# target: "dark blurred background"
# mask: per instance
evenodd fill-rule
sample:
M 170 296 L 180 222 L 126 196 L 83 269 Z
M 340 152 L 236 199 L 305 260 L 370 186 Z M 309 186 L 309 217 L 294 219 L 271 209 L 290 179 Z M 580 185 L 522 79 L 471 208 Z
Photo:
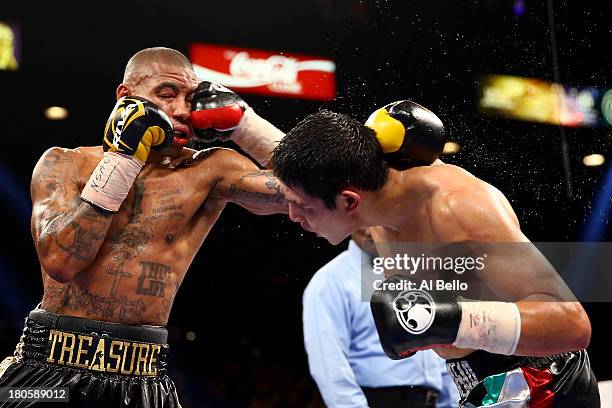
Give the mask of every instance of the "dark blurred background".
M 553 1 L 554 34 L 546 1 L 483 0 L 391 1 L 320 0 L 136 1 L 118 2 L 2 2 L 0 20 L 21 26 L 21 63 L 18 71 L 0 71 L 1 111 L 0 179 L 3 243 L 0 250 L 0 357 L 12 353 L 25 316 L 41 299 L 40 273 L 29 230 L 29 184 L 32 170 L 39 156 L 50 146 L 96 145 L 114 101 L 114 92 L 129 56 L 142 48 L 163 45 L 188 53 L 190 43 L 198 42 L 324 56 L 337 63 L 337 99 L 328 103 L 243 94 L 246 101 L 285 132 L 305 116 L 323 106 L 365 120 L 372 110 L 394 100 L 411 98 L 434 110 L 446 125 L 450 138 L 462 145 L 459 153 L 443 159 L 461 166 L 503 191 L 515 208 L 527 237 L 534 241 L 610 240 L 612 231 L 609 225 L 612 132 L 606 126 L 567 128 L 485 116 L 477 110 L 477 83 L 480 74 L 503 74 L 556 80 L 551 38 L 556 41 L 558 81 L 578 87 L 612 88 L 611 29 L 612 2 Z M 301 293 L 314 272 L 346 247 L 334 247 L 291 224 L 285 216 L 256 217 L 234 206 L 227 208 L 199 252 L 178 295 L 170 319 L 171 366 L 185 407 L 232 407 L 321 406 L 317 391 L 308 373 L 301 331 Z M 598 380 L 612 379 L 607 354 L 609 303 L 584 304 L 593 322 L 593 337 L 589 351 Z M 567 139 L 573 195 L 569 196 L 564 177 L 561 142 L 562 131 Z M 51 104 L 68 108 L 69 118 L 61 121 L 48 121 L 42 113 Z M 601 153 L 609 159 L 603 166 L 585 167 L 581 159 L 591 153 Z M 598 198 L 603 205 L 592 211 Z

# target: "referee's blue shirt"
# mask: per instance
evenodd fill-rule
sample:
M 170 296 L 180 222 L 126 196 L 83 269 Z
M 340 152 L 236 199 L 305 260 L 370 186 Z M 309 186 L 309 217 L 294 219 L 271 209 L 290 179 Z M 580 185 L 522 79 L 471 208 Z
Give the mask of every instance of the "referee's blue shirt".
M 351 240 L 348 249 L 329 262 L 314 275 L 304 292 L 303 299 L 303 326 L 305 347 L 308 355 L 310 373 L 316 382 L 327 407 L 367 407 L 367 400 L 360 387 L 423 386 L 434 388 L 440 392 L 437 407 L 457 407 L 458 392 L 446 369 L 444 361 L 432 351 L 422 351 L 411 357 L 403 360 L 393 360 L 386 356 L 382 349 L 372 316 L 369 303 L 361 300 L 361 268 L 371 268 L 369 257 Z

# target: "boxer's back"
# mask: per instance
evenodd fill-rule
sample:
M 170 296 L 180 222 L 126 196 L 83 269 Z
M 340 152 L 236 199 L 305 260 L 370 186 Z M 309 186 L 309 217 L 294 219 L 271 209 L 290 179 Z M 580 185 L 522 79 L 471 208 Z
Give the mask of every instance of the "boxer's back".
M 405 188 L 403 200 L 407 205 L 404 227 L 393 230 L 380 227 L 374 227 L 375 241 L 380 242 L 459 242 L 465 240 L 465 232 L 463 226 L 457 223 L 457 216 L 461 217 L 462 207 L 468 202 L 472 205 L 482 205 L 486 203 L 493 206 L 495 210 L 491 216 L 503 218 L 504 222 L 508 221 L 518 225 L 518 220 L 508 201 L 500 191 L 491 185 L 477 178 L 462 168 L 453 165 L 441 164 L 437 165 L 419 167 L 404 171 L 410 176 L 405 178 L 406 183 L 410 183 L 410 188 Z M 421 194 L 427 197 L 413 197 L 416 184 Z M 414 208 L 411 203 L 419 201 L 418 207 Z
M 44 294 L 42 308 L 55 313 L 106 321 L 136 324 L 166 325 L 174 297 L 192 259 L 223 208 L 216 200 L 204 201 L 214 183 L 215 174 L 212 166 L 185 166 L 195 151 L 184 149 L 180 156 L 173 160 L 174 164 L 146 166 L 138 176 L 131 191 L 118 212 L 114 215 L 106 236 L 100 235 L 104 240 L 93 262 L 68 282 L 60 283 L 54 280 L 43 270 Z M 102 156 L 102 147 L 85 147 L 72 150 L 55 148 L 46 157 L 46 173 L 40 174 L 38 185 L 46 185 L 51 194 L 68 194 L 67 201 L 77 205 L 80 199 L 76 191 L 80 191 Z M 62 244 L 63 249 L 76 255 L 88 241 L 80 238 L 95 239 L 98 232 L 91 226 L 85 227 L 76 223 L 72 227 L 79 231 L 70 245 Z M 77 189 L 73 191 L 65 185 L 76 182 Z

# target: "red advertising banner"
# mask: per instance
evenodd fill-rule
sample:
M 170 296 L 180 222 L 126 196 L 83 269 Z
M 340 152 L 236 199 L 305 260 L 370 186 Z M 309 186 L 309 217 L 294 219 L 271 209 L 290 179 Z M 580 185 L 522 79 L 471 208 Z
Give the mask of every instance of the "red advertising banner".
M 199 43 L 190 45 L 190 58 L 193 64 L 195 72 L 199 79 L 218 83 L 238 92 L 328 101 L 334 99 L 336 94 L 335 73 L 335 63 L 331 60 L 315 56 L 281 53 L 250 49 L 204 44 Z

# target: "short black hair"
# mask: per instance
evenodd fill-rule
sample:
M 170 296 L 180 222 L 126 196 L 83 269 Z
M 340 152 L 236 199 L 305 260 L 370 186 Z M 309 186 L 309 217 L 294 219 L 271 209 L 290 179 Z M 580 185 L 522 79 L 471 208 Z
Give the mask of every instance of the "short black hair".
M 290 187 L 299 186 L 309 195 L 322 199 L 328 208 L 334 209 L 336 196 L 345 188 L 352 187 L 368 191 L 379 190 L 385 184 L 389 169 L 383 158 L 382 149 L 376 138 L 374 130 L 345 115 L 326 110 L 322 110 L 310 115 L 296 125 L 280 142 L 273 152 L 271 162 L 274 173 L 281 181 Z

